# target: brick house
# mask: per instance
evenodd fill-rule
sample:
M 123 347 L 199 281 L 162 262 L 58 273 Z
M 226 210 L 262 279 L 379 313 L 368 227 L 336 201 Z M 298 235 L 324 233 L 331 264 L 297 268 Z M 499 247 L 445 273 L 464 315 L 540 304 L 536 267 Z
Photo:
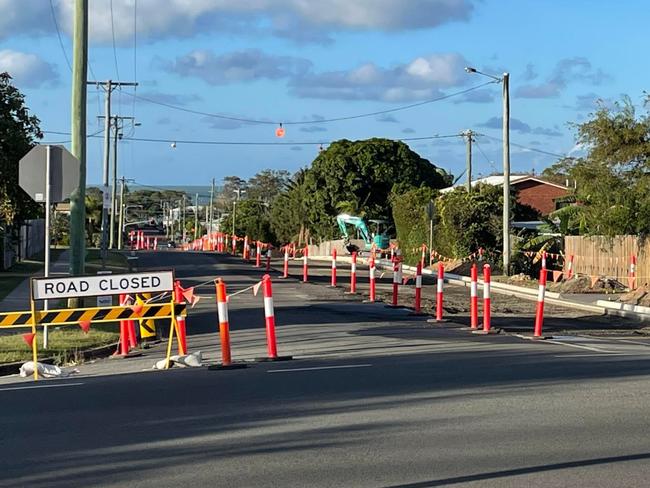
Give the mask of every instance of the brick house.
M 552 183 L 531 175 L 510 175 L 510 181 L 511 191 L 518 191 L 518 202 L 524 204 L 528 205 L 537 210 L 544 216 L 556 210 L 556 199 L 570 195 L 570 188 L 560 184 Z M 495 175 L 472 181 L 472 187 L 480 183 L 501 186 L 503 183 L 503 175 Z M 453 190 L 454 186 L 440 191 L 444 193 Z

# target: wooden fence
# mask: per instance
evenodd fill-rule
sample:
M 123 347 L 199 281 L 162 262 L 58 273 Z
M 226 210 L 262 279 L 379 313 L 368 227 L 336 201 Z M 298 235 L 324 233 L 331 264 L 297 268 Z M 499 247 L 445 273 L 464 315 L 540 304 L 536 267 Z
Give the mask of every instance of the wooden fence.
M 565 246 L 565 271 L 569 258 L 573 254 L 573 265 L 574 273 L 592 276 L 601 276 L 618 279 L 622 283 L 627 285 L 630 270 L 631 256 L 637 256 L 636 273 L 638 286 L 650 282 L 650 242 L 645 242 L 635 236 L 620 236 L 613 238 L 598 236 L 587 237 L 583 236 L 566 236 L 564 240 Z

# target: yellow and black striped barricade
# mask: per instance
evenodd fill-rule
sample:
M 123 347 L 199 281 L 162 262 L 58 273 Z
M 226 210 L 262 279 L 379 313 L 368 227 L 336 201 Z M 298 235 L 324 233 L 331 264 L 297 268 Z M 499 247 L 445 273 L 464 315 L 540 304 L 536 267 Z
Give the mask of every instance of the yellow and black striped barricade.
M 156 339 L 157 337 L 156 325 L 155 318 L 151 318 L 147 319 L 139 319 L 140 333 L 140 337 L 145 341 L 150 341 Z M 145 303 L 152 298 L 152 293 L 145 293 L 141 295 L 144 303 Z

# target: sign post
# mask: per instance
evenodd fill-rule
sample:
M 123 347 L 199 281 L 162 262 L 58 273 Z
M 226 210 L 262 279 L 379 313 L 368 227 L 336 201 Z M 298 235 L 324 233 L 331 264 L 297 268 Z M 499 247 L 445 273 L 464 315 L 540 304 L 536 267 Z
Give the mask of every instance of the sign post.
M 59 203 L 65 200 L 77 188 L 79 180 L 80 162 L 62 146 L 54 145 L 37 145 L 19 161 L 19 185 L 37 202 L 44 202 L 45 209 L 44 275 L 48 278 L 50 269 L 50 245 L 51 209 L 52 203 Z M 48 327 L 45 325 L 43 333 L 43 345 L 46 350 L 48 346 Z M 44 303 L 44 309 L 48 311 L 48 302 L 47 299 Z

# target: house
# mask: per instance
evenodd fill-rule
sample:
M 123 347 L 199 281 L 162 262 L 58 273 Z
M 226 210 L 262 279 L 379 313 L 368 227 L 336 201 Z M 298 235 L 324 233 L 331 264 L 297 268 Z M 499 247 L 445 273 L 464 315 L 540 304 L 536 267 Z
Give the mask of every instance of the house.
M 510 182 L 511 192 L 518 192 L 518 202 L 529 206 L 539 211 L 541 215 L 547 215 L 557 209 L 556 200 L 569 195 L 571 190 L 569 187 L 554 183 L 549 182 L 535 176 L 529 175 L 510 175 Z M 474 180 L 471 182 L 472 188 L 478 184 L 488 184 L 498 186 L 503 184 L 503 175 L 494 175 Z M 448 192 L 457 187 L 450 187 L 441 190 L 442 193 Z

